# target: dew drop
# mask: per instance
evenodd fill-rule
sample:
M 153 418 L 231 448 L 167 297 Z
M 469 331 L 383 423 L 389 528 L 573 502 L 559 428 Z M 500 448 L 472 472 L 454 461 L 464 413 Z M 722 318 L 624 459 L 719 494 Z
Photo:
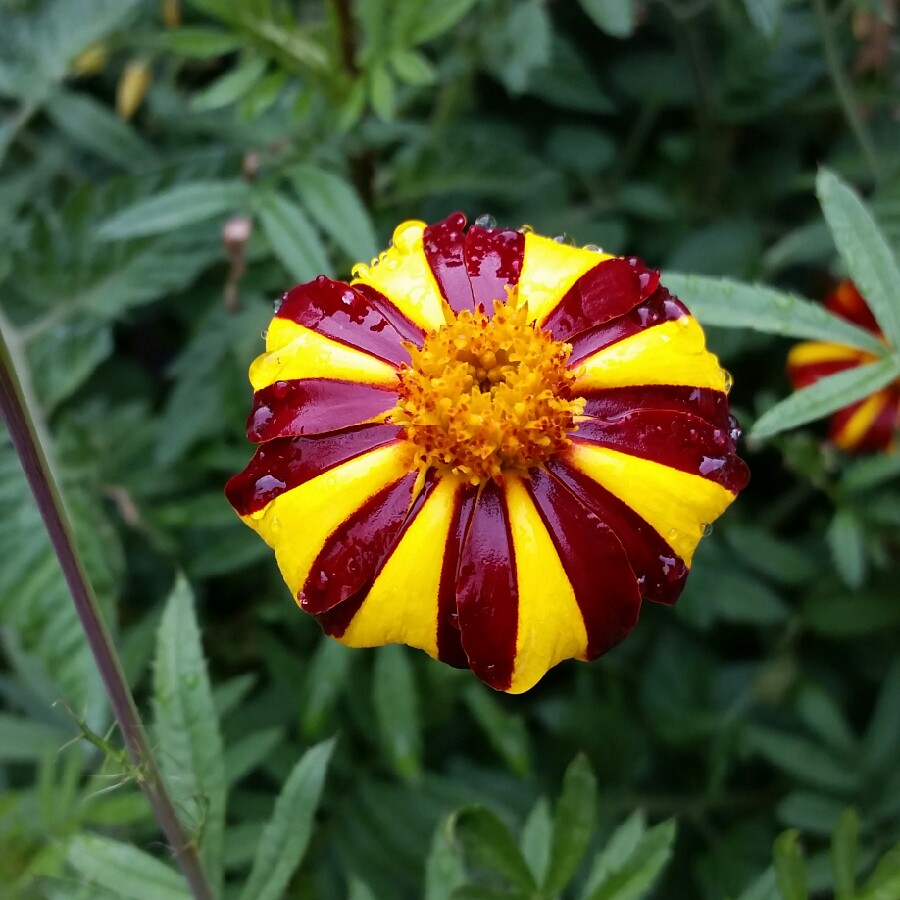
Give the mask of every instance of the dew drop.
M 668 530 L 667 536 L 670 540 L 676 538 L 678 533 L 676 529 L 672 528 Z
M 273 301 L 273 309 L 276 315 L 279 312 L 283 304 L 285 298 L 281 297 Z
M 722 371 L 724 383 L 724 392 L 728 394 L 731 390 L 733 385 L 733 377 L 729 371 L 723 369 Z
M 710 523 L 704 523 L 702 527 L 702 533 L 705 538 L 711 535 L 713 531 L 713 525 Z
M 268 333 L 268 329 L 264 329 L 261 333 L 261 336 L 264 342 L 267 340 Z
M 724 458 L 720 458 L 703 456 L 699 468 L 699 474 L 703 476 L 707 476 L 719 470 L 724 467 L 726 462 Z
M 523 234 L 534 234 L 534 228 L 530 225 L 524 224 L 519 227 L 518 231 Z
M 553 241 L 559 244 L 570 246 L 574 246 L 575 242 L 573 238 L 566 233 L 561 233 L 553 237 Z
M 599 246 L 595 244 L 585 244 L 582 249 L 590 252 L 599 253 L 604 253 L 603 249 Z
M 491 214 L 484 214 L 480 215 L 475 219 L 474 224 L 479 227 L 486 228 L 494 228 L 498 225 L 496 220 Z
M 734 416 L 729 416 L 728 424 L 729 426 L 729 436 L 734 443 L 738 442 L 742 436 L 743 432 L 739 424 Z
M 355 279 L 360 279 L 366 277 L 369 271 L 369 267 L 362 263 L 356 263 L 351 270 L 351 276 Z
M 397 250 L 403 253 L 408 252 L 414 249 L 417 241 L 421 239 L 423 232 L 422 226 L 415 223 L 404 223 L 397 227 L 393 234 L 393 242 Z

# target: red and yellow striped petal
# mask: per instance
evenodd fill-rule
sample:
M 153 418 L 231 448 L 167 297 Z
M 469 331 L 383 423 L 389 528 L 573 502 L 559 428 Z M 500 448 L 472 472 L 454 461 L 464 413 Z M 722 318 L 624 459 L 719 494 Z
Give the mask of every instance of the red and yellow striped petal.
M 863 328 L 880 335 L 881 331 L 875 318 L 864 299 L 851 280 L 843 280 L 826 296 L 825 307 L 831 312 Z
M 866 398 L 836 412 L 831 416 L 829 435 L 832 442 L 847 452 L 882 451 L 892 449 L 896 442 L 896 433 L 900 427 L 900 389 L 892 385 Z

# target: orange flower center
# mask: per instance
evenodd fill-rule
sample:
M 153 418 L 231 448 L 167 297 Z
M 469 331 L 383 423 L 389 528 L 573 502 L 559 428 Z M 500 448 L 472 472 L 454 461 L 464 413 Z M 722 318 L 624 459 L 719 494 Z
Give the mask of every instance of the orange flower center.
M 513 296 L 509 302 L 495 301 L 493 318 L 482 312 L 463 311 L 426 337 L 422 349 L 407 344 L 412 361 L 399 372 L 399 403 L 389 414 L 389 421 L 402 427 L 407 440 L 416 447 L 419 465 L 454 472 L 477 484 L 508 470 L 526 470 L 544 462 L 568 442 L 567 433 L 574 428 L 574 418 L 584 410 L 584 399 L 572 396 L 576 374 L 566 367 L 572 348 L 527 322 L 527 309 L 517 307 Z

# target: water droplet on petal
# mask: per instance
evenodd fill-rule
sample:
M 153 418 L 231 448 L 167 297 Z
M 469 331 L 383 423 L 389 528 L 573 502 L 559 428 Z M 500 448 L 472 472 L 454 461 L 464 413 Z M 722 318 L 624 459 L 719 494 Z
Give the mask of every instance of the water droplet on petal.
M 263 329 L 261 333 L 261 338 L 265 341 L 267 340 L 268 330 L 269 329 Z
M 482 214 L 477 217 L 474 222 L 475 225 L 484 228 L 494 228 L 498 225 L 496 220 L 491 214 Z
M 553 241 L 557 243 L 569 246 L 574 246 L 575 242 L 573 238 L 566 233 L 561 233 L 553 237 Z
M 603 249 L 598 245 L 594 244 L 585 244 L 582 249 L 590 252 L 599 253 L 604 253 Z
M 523 234 L 534 234 L 534 228 L 530 225 L 524 224 L 519 227 L 518 231 Z
M 737 443 L 741 438 L 743 433 L 742 429 L 734 416 L 729 416 L 728 422 L 729 428 L 729 436 L 734 443 Z
M 705 538 L 712 534 L 713 530 L 713 525 L 710 523 L 704 523 L 702 527 L 702 533 Z
M 284 296 L 273 301 L 273 308 L 276 315 L 280 310 L 282 306 L 284 301 Z
M 729 371 L 723 369 L 722 371 L 724 382 L 724 392 L 728 394 L 731 390 L 733 385 L 733 377 Z

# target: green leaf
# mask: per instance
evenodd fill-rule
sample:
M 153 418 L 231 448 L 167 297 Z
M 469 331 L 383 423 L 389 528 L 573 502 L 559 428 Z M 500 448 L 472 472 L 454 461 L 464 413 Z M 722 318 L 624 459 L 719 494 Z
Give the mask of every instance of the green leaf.
M 334 738 L 310 748 L 292 770 L 275 803 L 274 811 L 261 836 L 250 874 L 240 895 L 241 900 L 277 900 L 282 897 L 289 881 L 302 860 L 312 834 L 314 818 L 324 785 L 325 777 L 334 745 Z
M 434 84 L 437 78 L 437 73 L 433 65 L 424 54 L 411 50 L 398 50 L 391 55 L 390 63 L 399 80 L 411 86 L 425 86 Z
M 484 63 L 499 79 L 511 94 L 518 95 L 526 91 L 538 69 L 549 62 L 552 48 L 552 28 L 549 14 L 542 0 L 520 0 L 495 28 L 489 29 L 484 38 L 488 45 Z
M 869 332 L 830 313 L 821 306 L 795 296 L 763 286 L 742 284 L 731 280 L 666 272 L 663 281 L 667 288 L 680 298 L 703 325 L 731 328 L 748 328 L 765 333 L 834 342 L 863 349 L 879 355 L 885 352 L 883 344 Z
M 803 619 L 814 632 L 827 637 L 838 638 L 859 637 L 889 629 L 900 623 L 900 605 L 893 596 L 857 593 L 851 596 L 844 595 L 811 599 L 803 609 Z
M 890 248 L 873 217 L 857 194 L 833 173 L 826 169 L 821 169 L 817 178 L 817 194 L 836 245 L 851 278 L 871 309 L 889 343 L 896 348 L 900 348 L 900 269 Z
M 672 847 L 676 834 L 676 824 L 674 820 L 669 820 L 650 829 L 640 836 L 630 853 L 618 867 L 606 870 L 602 879 L 590 894 L 585 893 L 585 900 L 637 900 L 644 897 L 656 881 L 671 856 Z
M 536 801 L 523 826 L 520 841 L 522 853 L 537 882 L 541 885 L 546 878 L 553 838 L 553 822 L 548 801 L 543 796 Z
M 369 95 L 372 108 L 378 117 L 384 121 L 391 121 L 394 117 L 396 110 L 396 101 L 394 80 L 386 66 L 377 66 L 370 72 L 369 89 Z
M 897 844 L 882 857 L 855 900 L 893 900 L 900 895 L 900 844 Z
M 70 738 L 56 729 L 44 724 L 19 717 L 8 713 L 0 712 L 0 763 L 23 762 L 38 761 L 58 750 Z
M 900 476 L 900 453 L 889 453 L 876 455 L 856 461 L 846 468 L 840 482 L 841 489 L 850 493 L 864 492 L 880 486 L 884 483 Z
M 303 705 L 300 720 L 302 733 L 308 737 L 320 735 L 346 683 L 352 654 L 352 650 L 334 640 L 323 636 L 313 657 L 307 682 L 309 692 Z
M 835 890 L 835 900 L 853 900 L 855 892 L 859 831 L 858 817 L 854 808 L 847 808 L 841 816 L 834 832 L 831 845 L 831 860 Z
M 764 35 L 769 38 L 774 35 L 780 24 L 783 12 L 783 0 L 744 0 L 744 4 L 751 22 Z
M 190 900 L 191 895 L 180 873 L 158 859 L 131 845 L 95 835 L 82 834 L 75 837 L 68 844 L 66 859 L 88 885 L 108 890 L 124 900 Z
M 483 730 L 493 748 L 500 754 L 511 771 L 520 776 L 526 776 L 532 769 L 532 749 L 528 732 L 522 717 L 504 709 L 491 691 L 482 685 L 476 683 L 469 686 L 463 693 L 463 699 L 467 707 Z
M 767 411 L 756 423 L 750 434 L 755 439 L 762 439 L 824 417 L 881 389 L 900 376 L 900 360 L 890 357 L 873 363 L 834 374 L 796 392 Z
M 248 198 L 248 186 L 241 181 L 195 181 L 170 188 L 154 196 L 141 200 L 104 221 L 97 231 L 96 237 L 100 240 L 116 240 L 163 233 L 211 219 L 239 212 Z
M 311 165 L 302 165 L 291 168 L 289 175 L 306 209 L 324 232 L 354 260 L 367 262 L 378 253 L 378 243 L 369 213 L 351 183 L 338 174 Z
M 261 81 L 268 67 L 268 60 L 261 56 L 250 56 L 244 60 L 235 68 L 225 74 L 192 98 L 190 105 L 191 110 L 198 113 L 220 109 L 238 101 L 247 94 L 255 85 Z
M 451 843 L 452 816 L 437 825 L 426 861 L 425 870 L 425 887 L 424 900 L 450 900 L 455 889 L 465 883 L 466 875 L 461 857 L 454 849 Z
M 241 35 L 231 32 L 206 28 L 192 27 L 162 31 L 153 36 L 154 46 L 197 59 L 213 58 L 236 51 L 242 47 Z
M 799 836 L 797 831 L 791 830 L 783 833 L 775 840 L 773 853 L 777 884 L 782 900 L 808 900 L 808 880 L 806 864 L 799 842 Z
M 891 667 L 881 686 L 869 724 L 864 736 L 863 751 L 866 769 L 875 774 L 885 774 L 900 753 L 900 661 L 896 661 Z
M 583 897 L 587 898 L 605 882 L 611 875 L 625 864 L 647 831 L 645 817 L 642 810 L 636 810 L 612 834 L 603 849 L 595 858 L 583 892 Z
M 232 741 L 225 751 L 225 764 L 226 780 L 229 785 L 233 785 L 255 769 L 266 759 L 284 738 L 284 730 L 276 725 L 251 732 L 240 739 Z
M 472 806 L 460 810 L 452 817 L 449 827 L 450 834 L 462 845 L 466 859 L 472 866 L 496 873 L 512 885 L 525 891 L 534 891 L 536 886 L 533 876 L 509 830 L 494 812 L 484 806 Z
M 844 508 L 838 510 L 832 519 L 826 534 L 827 539 L 835 566 L 842 580 L 851 588 L 859 588 L 865 580 L 866 566 L 866 549 L 865 538 L 859 519 L 850 509 Z
M 770 867 L 761 874 L 758 879 L 754 882 L 743 892 L 739 896 L 736 900 L 779 900 L 779 893 L 777 887 L 774 869 Z
M 155 729 L 158 743 L 158 757 L 168 785 L 186 827 L 198 836 L 205 868 L 213 886 L 221 883 L 223 868 L 223 847 L 226 789 L 225 769 L 222 743 L 194 609 L 193 596 L 186 580 L 179 578 L 168 600 L 159 629 L 154 674 Z
M 599 29 L 614 37 L 627 38 L 633 33 L 636 24 L 634 4 L 631 0 L 579 0 L 581 7 Z
M 261 224 L 275 254 L 291 277 L 298 283 L 309 281 L 321 274 L 330 275 L 332 270 L 320 238 L 302 209 L 293 201 L 279 193 L 265 193 L 261 198 L 258 209 Z
M 555 812 L 552 844 L 549 867 L 542 888 L 551 896 L 560 892 L 568 885 L 588 847 L 594 830 L 596 819 L 597 791 L 596 780 L 587 758 L 580 753 L 568 767 L 565 774 L 561 793 Z
M 398 645 L 388 645 L 377 650 L 373 674 L 373 700 L 381 742 L 387 760 L 396 773 L 407 780 L 416 779 L 421 775 L 422 757 L 422 741 L 415 681 L 406 648 Z
M 412 43 L 417 44 L 424 43 L 442 35 L 448 31 L 460 21 L 479 0 L 421 0 L 420 7 L 420 13 L 417 19 L 417 23 L 411 35 Z
M 815 785 L 835 792 L 851 792 L 858 786 L 859 773 L 847 767 L 843 761 L 817 742 L 769 728 L 755 726 L 748 729 L 746 738 L 748 746 L 757 751 L 773 764 L 802 782 Z
M 54 93 L 45 107 L 47 114 L 56 127 L 75 143 L 114 164 L 128 170 L 141 169 L 154 161 L 154 152 L 138 135 L 132 127 L 88 95 L 60 89 Z

